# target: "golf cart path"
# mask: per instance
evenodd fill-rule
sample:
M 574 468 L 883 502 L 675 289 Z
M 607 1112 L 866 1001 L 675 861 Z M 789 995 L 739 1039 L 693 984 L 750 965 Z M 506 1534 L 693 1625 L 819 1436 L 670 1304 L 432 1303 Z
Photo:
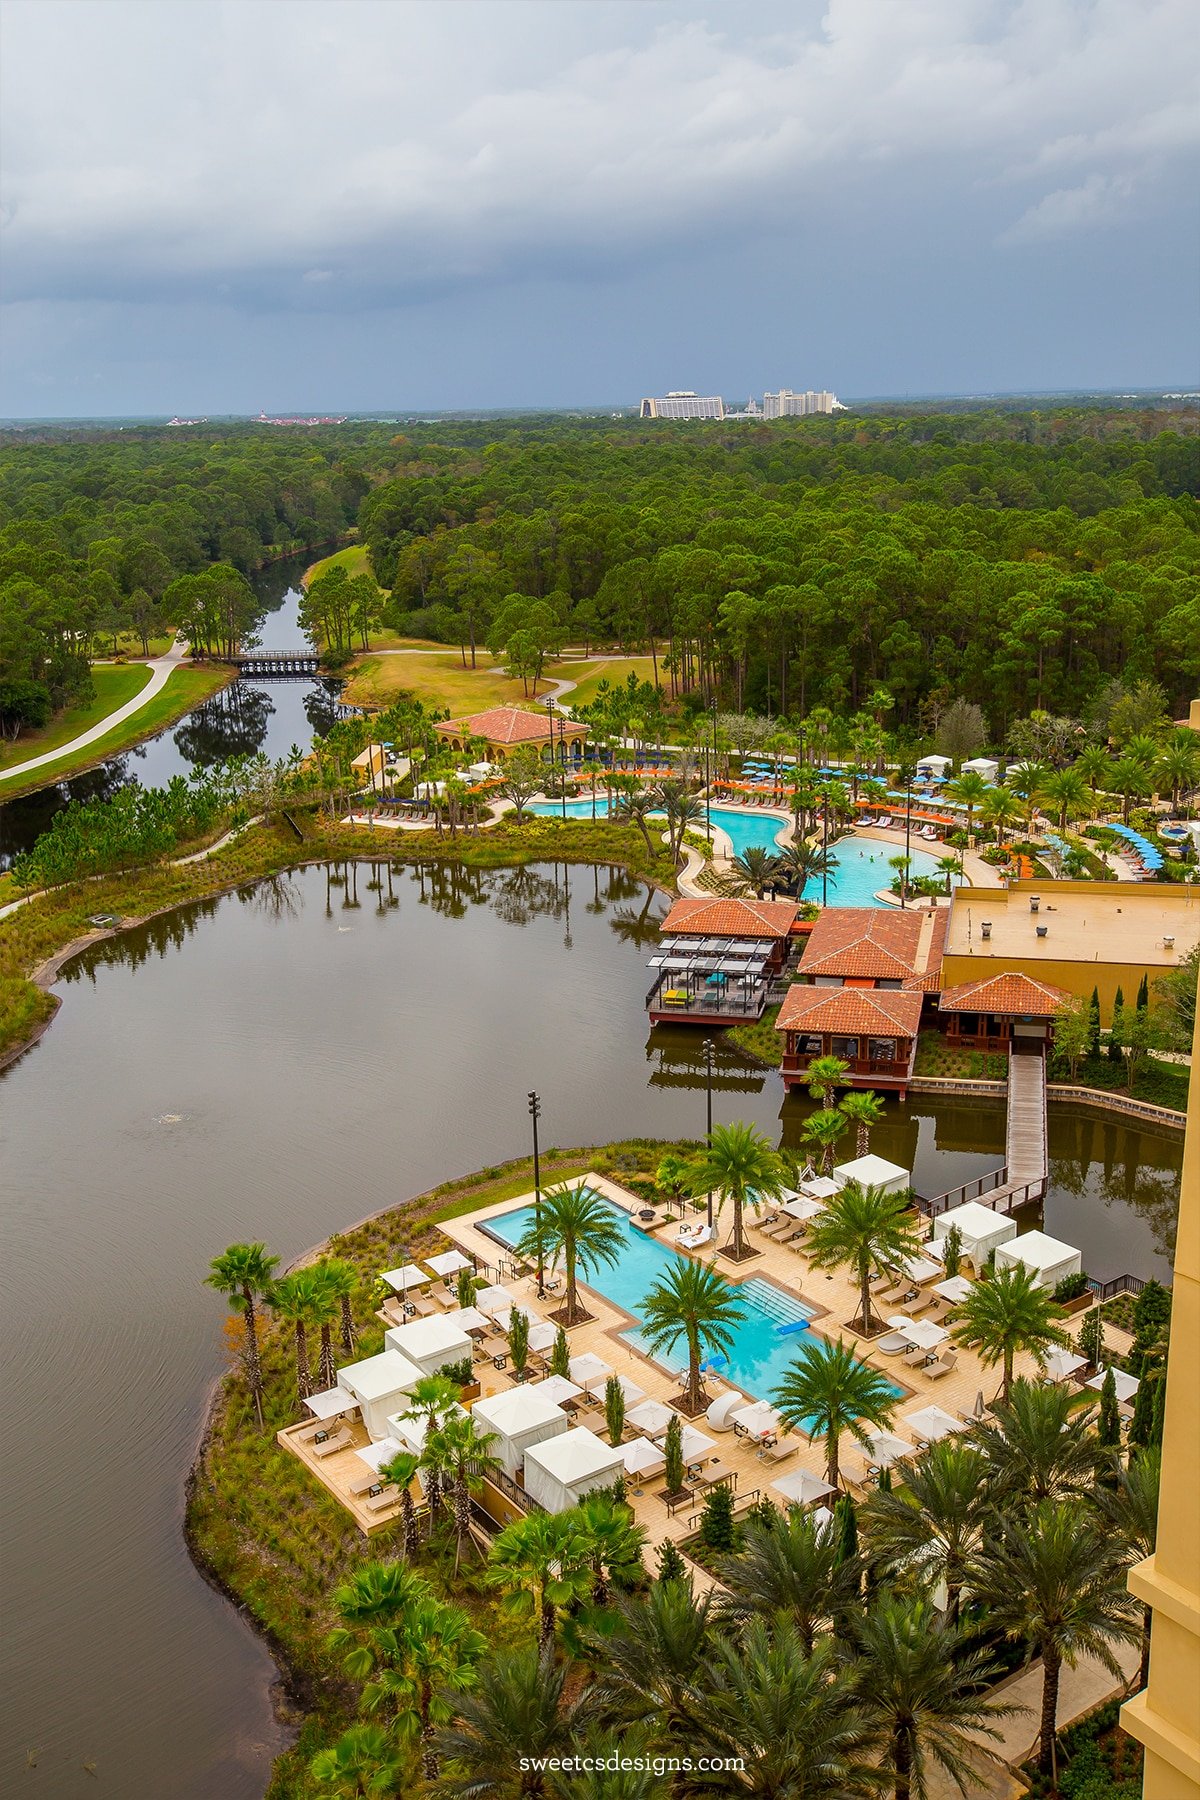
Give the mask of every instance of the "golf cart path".
M 147 665 L 152 671 L 151 678 L 131 700 L 107 715 L 94 726 L 67 743 L 52 750 L 0 771 L 0 784 L 66 758 L 109 735 L 116 727 L 145 707 L 163 688 L 171 675 L 187 654 L 187 642 L 177 635 L 170 649 L 164 656 L 150 660 Z

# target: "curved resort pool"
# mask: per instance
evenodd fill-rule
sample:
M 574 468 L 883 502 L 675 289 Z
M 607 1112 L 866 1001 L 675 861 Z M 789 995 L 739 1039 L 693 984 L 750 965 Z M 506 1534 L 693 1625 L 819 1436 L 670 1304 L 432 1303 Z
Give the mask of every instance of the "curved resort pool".
M 880 904 L 875 898 L 876 891 L 888 888 L 894 875 L 888 860 L 898 851 L 883 840 L 855 836 L 841 839 L 833 850 L 838 866 L 830 875 L 828 883 L 829 904 L 861 908 Z M 751 809 L 712 807 L 711 822 L 727 834 L 735 855 L 741 855 L 750 847 L 776 848 L 775 840 L 784 823 L 778 814 Z M 915 877 L 937 874 L 938 858 L 914 844 L 911 853 L 911 873 Z M 567 801 L 566 817 L 589 819 L 593 815 L 591 798 Z M 532 804 L 527 810 L 543 816 L 561 816 L 562 804 L 548 801 Z M 596 796 L 596 818 L 607 816 L 610 806 L 608 797 Z M 820 899 L 820 882 L 810 882 L 805 898 Z
M 804 1340 L 813 1311 L 801 1299 L 761 1276 L 752 1275 L 737 1284 L 737 1292 L 746 1314 L 733 1329 L 729 1357 L 713 1356 L 707 1365 L 755 1398 L 769 1400 Z M 636 1318 L 648 1290 L 672 1263 L 685 1260 L 656 1236 L 641 1231 L 619 1207 L 604 1199 L 622 1228 L 625 1242 L 617 1263 L 597 1269 L 585 1282 L 604 1298 Z M 528 1205 L 486 1220 L 482 1228 L 512 1248 L 534 1221 L 534 1206 Z M 676 1374 L 686 1368 L 686 1352 L 680 1344 L 669 1356 L 653 1355 L 652 1360 Z M 621 1335 L 647 1356 L 651 1355 L 636 1325 Z

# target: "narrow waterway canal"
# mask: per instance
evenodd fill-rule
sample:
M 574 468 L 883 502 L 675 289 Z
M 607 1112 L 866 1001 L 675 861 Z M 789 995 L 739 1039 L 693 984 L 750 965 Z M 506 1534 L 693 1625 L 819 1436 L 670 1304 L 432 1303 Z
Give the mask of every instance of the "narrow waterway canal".
M 0 1787 L 15 1787 L 30 1759 L 45 1795 L 121 1794 L 123 1800 L 248 1800 L 262 1792 L 279 1735 L 269 1707 L 270 1660 L 239 1618 L 191 1569 L 180 1535 L 183 1484 L 210 1382 L 220 1366 L 222 1302 L 200 1284 L 210 1258 L 232 1240 L 262 1237 L 286 1259 L 366 1213 L 525 1148 L 527 1089 L 541 1090 L 544 1144 L 572 1145 L 634 1134 L 701 1134 L 705 1116 L 700 1041 L 680 1028 L 648 1037 L 643 1009 L 648 941 L 663 901 L 616 870 L 544 866 L 516 871 L 404 870 L 382 880 L 365 864 L 349 871 L 315 869 L 187 910 L 87 953 L 69 969 L 61 1013 L 41 1042 L 0 1080 L 3 1504 L 4 1715 Z M 1052 1124 L 1053 1179 L 1046 1218 L 1082 1244 L 1093 1272 L 1161 1272 L 1168 1252 L 1181 1143 L 1109 1123 L 1082 1125 L 1068 1115 Z M 920 1187 L 947 1187 L 998 1162 L 1004 1135 L 1001 1106 L 918 1100 L 890 1110 L 873 1146 L 913 1168 Z M 720 1052 L 716 1118 L 744 1117 L 794 1143 L 809 1102 L 783 1100 L 779 1078 Z

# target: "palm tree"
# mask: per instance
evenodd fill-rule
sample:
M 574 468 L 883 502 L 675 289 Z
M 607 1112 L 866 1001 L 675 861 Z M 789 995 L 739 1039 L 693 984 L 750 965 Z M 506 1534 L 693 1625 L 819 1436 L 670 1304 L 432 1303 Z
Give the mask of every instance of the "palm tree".
M 355 1343 L 355 1333 L 352 1306 L 352 1299 L 359 1286 L 358 1272 L 351 1263 L 339 1258 L 326 1258 L 323 1262 L 326 1281 L 339 1305 L 341 1345 L 344 1352 L 349 1353 L 353 1351 Z
M 697 1599 L 689 1578 L 654 1583 L 642 1600 L 620 1595 L 614 1601 L 615 1624 L 589 1646 L 598 1674 L 590 1696 L 599 1719 L 627 1728 L 646 1727 L 653 1747 L 675 1757 L 683 1754 L 694 1731 L 695 1709 L 707 1676 L 713 1638 L 711 1592 Z
M 847 1612 L 858 1604 L 861 1568 L 856 1559 L 844 1559 L 837 1535 L 820 1527 L 813 1516 L 793 1506 L 784 1518 L 767 1526 L 750 1519 L 745 1525 L 742 1548 L 737 1555 L 722 1559 L 719 1572 L 728 1594 L 721 1601 L 721 1615 L 739 1623 L 756 1616 L 772 1619 L 784 1612 L 801 1639 L 806 1654 L 811 1655 L 818 1635 L 835 1628 Z
M 774 859 L 775 870 L 790 893 L 801 899 L 810 881 L 835 872 L 839 865 L 836 857 L 802 838 L 781 849 Z
M 754 891 L 757 897 L 761 899 L 777 868 L 777 860 L 770 850 L 762 846 L 752 845 L 731 859 L 731 866 Z
M 1054 1321 L 1065 1316 L 1031 1271 L 1020 1264 L 996 1270 L 990 1279 L 974 1283 L 967 1298 L 962 1302 L 952 1334 L 959 1345 L 976 1350 L 985 1366 L 1003 1363 L 1000 1397 L 1007 1401 L 1012 1386 L 1014 1357 L 1018 1351 L 1028 1351 L 1042 1367 L 1050 1349 L 1070 1342 Z
M 829 1269 L 850 1265 L 857 1279 L 860 1293 L 859 1321 L 864 1335 L 869 1335 L 873 1327 L 870 1287 L 873 1267 L 899 1268 L 920 1252 L 920 1237 L 905 1194 L 888 1192 L 881 1187 L 850 1180 L 829 1200 L 810 1225 L 806 1248 L 814 1268 Z
M 499 1459 L 492 1453 L 491 1446 L 496 1440 L 495 1433 L 484 1431 L 472 1416 L 454 1411 L 432 1429 L 425 1443 L 432 1457 L 436 1457 L 439 1467 L 450 1476 L 453 1491 L 456 1538 L 455 1569 L 457 1573 L 463 1545 L 471 1542 L 470 1496 L 482 1487 L 484 1479 L 500 1467 Z
M 1058 1690 L 1063 1661 L 1074 1667 L 1080 1655 L 1094 1657 L 1119 1680 L 1123 1673 L 1111 1647 L 1114 1642 L 1137 1642 L 1139 1633 L 1133 1597 L 1127 1592 L 1122 1545 L 1079 1501 L 1042 1500 L 1019 1514 L 1003 1513 L 976 1565 L 972 1582 L 993 1623 L 1042 1659 L 1043 1681 L 1038 1760 L 1041 1775 L 1054 1781 Z
M 408 1404 L 401 1416 L 405 1420 L 412 1420 L 422 1428 L 423 1446 L 419 1465 L 426 1476 L 426 1492 L 431 1515 L 437 1515 L 442 1503 L 442 1467 L 440 1449 L 436 1434 L 439 1427 L 459 1403 L 458 1385 L 443 1375 L 425 1376 L 413 1386 L 408 1395 Z
M 333 1604 L 341 1622 L 328 1636 L 329 1649 L 343 1651 L 342 1665 L 349 1680 L 367 1682 L 387 1661 L 395 1649 L 395 1633 L 410 1610 L 433 1596 L 427 1581 L 403 1563 L 374 1561 L 362 1564 L 333 1590 Z
M 938 859 L 936 866 L 938 872 L 943 878 L 945 892 L 948 897 L 951 893 L 954 878 L 962 873 L 963 863 L 961 856 L 954 854 Z
M 976 809 L 981 806 L 990 789 L 988 784 L 977 770 L 968 770 L 961 773 L 947 784 L 945 791 L 947 797 L 965 806 L 966 810 L 966 826 L 969 847 L 974 848 L 973 820 Z
M 880 1490 L 871 1496 L 862 1514 L 872 1562 L 887 1575 L 914 1574 L 925 1588 L 946 1585 L 946 1613 L 951 1624 L 958 1624 L 962 1591 L 970 1561 L 979 1549 L 987 1513 L 984 1486 L 987 1464 L 983 1451 L 957 1437 L 948 1437 L 930 1446 L 922 1456 L 898 1464 L 895 1473 L 906 1492 Z
M 578 1302 L 577 1271 L 580 1266 L 587 1275 L 603 1264 L 612 1265 L 618 1260 L 625 1243 L 615 1213 L 602 1198 L 583 1184 L 563 1184 L 546 1189 L 542 1194 L 540 1232 L 536 1222 L 532 1223 L 517 1246 L 517 1255 L 535 1263 L 540 1255 L 553 1263 L 561 1254 L 566 1285 L 565 1304 L 558 1316 L 567 1328 L 590 1316 Z
M 689 1184 L 692 1165 L 690 1160 L 674 1153 L 666 1153 L 659 1162 L 655 1171 L 655 1182 L 658 1188 L 668 1193 L 676 1204 L 680 1204 Z
M 801 1426 L 811 1437 L 824 1436 L 826 1443 L 826 1470 L 829 1486 L 839 1486 L 839 1441 L 846 1431 L 861 1445 L 869 1445 L 868 1426 L 883 1430 L 891 1423 L 897 1403 L 896 1391 L 884 1376 L 858 1360 L 852 1348 L 839 1339 L 836 1343 L 825 1340 L 806 1344 L 771 1395 L 782 1420 L 789 1428 Z
M 619 820 L 636 824 L 644 840 L 648 855 L 654 856 L 654 847 L 648 828 L 647 821 L 656 808 L 656 802 L 649 794 L 642 792 L 622 792 L 617 799 L 615 811 Z
M 278 1317 L 294 1329 L 298 1396 L 301 1402 L 312 1393 L 313 1387 L 307 1354 L 307 1336 L 310 1329 L 317 1329 L 325 1315 L 328 1303 L 321 1280 L 314 1267 L 310 1266 L 291 1272 L 272 1285 L 268 1302 Z
M 728 1200 L 733 1209 L 733 1235 L 727 1249 L 736 1261 L 747 1255 L 742 1213 L 747 1203 L 757 1206 L 777 1198 L 786 1184 L 784 1163 L 765 1137 L 752 1126 L 743 1122 L 713 1127 L 710 1142 L 695 1166 L 691 1184 L 692 1194 L 717 1193 L 719 1211 Z
M 1150 790 L 1150 775 L 1146 763 L 1126 754 L 1111 765 L 1110 777 L 1113 791 L 1121 796 L 1122 823 L 1128 824 L 1133 799 L 1146 797 Z
M 1094 804 L 1098 788 L 1107 792 L 1112 766 L 1112 760 L 1107 750 L 1101 746 L 1093 745 L 1082 751 L 1072 767 L 1087 782 Z
M 827 1172 L 831 1164 L 835 1147 L 848 1128 L 848 1120 L 841 1109 L 819 1111 L 811 1114 L 802 1127 L 802 1137 L 805 1142 L 815 1145 L 821 1152 L 821 1171 Z
M 668 825 L 669 849 L 673 862 L 677 865 L 681 860 L 682 838 L 688 827 L 699 823 L 705 817 L 705 808 L 696 795 L 690 792 L 678 781 L 671 780 L 660 782 L 653 791 L 652 801 L 656 809 L 665 813 Z
M 322 1391 L 334 1387 L 336 1380 L 336 1368 L 333 1351 L 332 1334 L 334 1325 L 339 1322 L 344 1278 L 340 1271 L 347 1271 L 352 1292 L 356 1277 L 349 1265 L 342 1263 L 335 1264 L 326 1259 L 320 1259 L 310 1267 L 314 1280 L 314 1321 L 320 1330 L 320 1352 L 318 1364 L 318 1386 Z
M 1077 767 L 1049 772 L 1043 784 L 1042 795 L 1056 811 L 1059 832 L 1067 830 L 1068 819 L 1083 819 L 1090 810 L 1091 796 L 1086 780 Z
M 642 1568 L 642 1553 L 646 1540 L 646 1532 L 635 1521 L 628 1505 L 616 1503 L 607 1493 L 595 1492 L 584 1497 L 577 1510 L 593 1577 L 592 1602 L 596 1607 L 608 1604 L 610 1582 L 615 1571 L 627 1576 Z
M 337 1796 L 337 1800 L 372 1800 L 378 1796 L 391 1796 L 399 1792 L 409 1766 L 407 1758 L 398 1755 L 393 1738 L 383 1727 L 361 1723 L 343 1732 L 331 1746 L 317 1753 L 310 1765 L 310 1773 L 322 1793 Z
M 1023 809 L 1021 802 L 1013 791 L 1006 787 L 988 788 L 980 804 L 980 816 L 985 823 L 996 830 L 998 846 L 1003 846 L 1006 830 L 1016 824 L 1022 817 Z
M 565 1694 L 570 1666 L 531 1644 L 499 1652 L 481 1669 L 478 1685 L 459 1699 L 454 1722 L 440 1727 L 433 1744 L 444 1767 L 438 1791 L 456 1800 L 522 1800 L 546 1795 L 546 1770 L 521 1764 L 569 1753 L 574 1744 L 573 1725 L 574 1708 Z
M 410 1485 L 420 1466 L 420 1458 L 415 1452 L 401 1451 L 380 1467 L 381 1480 L 399 1487 L 404 1555 L 410 1562 L 416 1559 L 419 1548 L 419 1534 Z
M 849 1066 L 845 1061 L 833 1055 L 822 1055 L 813 1059 L 807 1070 L 809 1092 L 813 1099 L 820 1101 L 825 1110 L 832 1109 L 834 1102 L 834 1092 L 837 1086 L 843 1083 Z
M 245 1368 L 260 1430 L 264 1425 L 262 1365 L 257 1333 L 256 1300 L 270 1298 L 278 1257 L 268 1254 L 265 1244 L 257 1242 L 249 1244 L 234 1243 L 212 1261 L 206 1283 L 226 1296 L 232 1309 L 243 1316 L 245 1323 Z
M 838 1105 L 838 1111 L 857 1128 L 856 1155 L 862 1158 L 869 1153 L 870 1129 L 884 1117 L 886 1107 L 881 1097 L 872 1090 L 851 1090 L 844 1095 Z
M 989 1490 L 999 1503 L 1078 1497 L 1091 1494 L 1102 1457 L 1094 1429 L 1096 1413 L 1094 1407 L 1077 1408 L 1073 1394 L 1062 1386 L 1016 1379 L 1006 1400 L 995 1402 L 992 1421 L 974 1426 L 971 1438 L 987 1458 Z
M 574 1510 L 558 1514 L 532 1513 L 512 1521 L 493 1539 L 489 1554 L 488 1580 L 505 1590 L 507 1603 L 517 1611 L 531 1606 L 538 1623 L 538 1648 L 547 1653 L 553 1643 L 558 1611 L 587 1597 L 593 1579 L 586 1539 Z
M 1162 750 L 1154 766 L 1153 777 L 1157 791 L 1167 790 L 1173 809 L 1178 807 L 1183 795 L 1200 784 L 1200 759 L 1194 742 L 1172 739 Z M 1193 737 L 1190 730 L 1185 735 L 1185 740 Z
M 866 1752 L 867 1722 L 852 1685 L 838 1669 L 838 1651 L 830 1640 L 808 1649 L 790 1622 L 772 1628 L 766 1619 L 754 1618 L 736 1641 L 722 1636 L 716 1641 L 695 1712 L 696 1727 L 707 1751 L 739 1768 L 738 1776 L 721 1780 L 720 1791 L 772 1800 L 825 1800 L 878 1793 Z
M 692 1415 L 699 1411 L 703 1403 L 700 1368 L 702 1348 L 727 1353 L 733 1344 L 733 1328 L 745 1315 L 731 1287 L 715 1269 L 689 1259 L 675 1259 L 643 1298 L 641 1310 L 643 1338 L 654 1355 L 668 1355 L 682 1337 L 687 1346 L 688 1368 L 682 1406 Z
M 1118 1470 L 1116 1490 L 1097 1488 L 1094 1499 L 1124 1547 L 1130 1561 L 1144 1560 L 1155 1553 L 1161 1470 L 1161 1447 L 1153 1446 L 1135 1455 L 1127 1467 Z M 1141 1656 L 1136 1686 L 1141 1691 L 1148 1683 L 1152 1609 L 1145 1605 L 1142 1618 Z
M 391 1632 L 390 1654 L 375 1678 L 364 1686 L 362 1702 L 366 1711 L 385 1705 L 394 1710 L 399 1732 L 419 1738 L 425 1779 L 434 1781 L 438 1774 L 438 1754 L 435 1745 L 436 1727 L 453 1716 L 454 1706 L 451 1696 L 475 1684 L 478 1663 L 488 1647 L 486 1638 L 473 1627 L 464 1609 L 428 1596 L 411 1603 Z
M 1031 820 L 1037 803 L 1054 771 L 1045 763 L 1032 760 L 1023 762 L 1009 770 L 1008 782 L 1013 792 L 1024 803 L 1027 823 Z
M 979 1739 L 1000 1737 L 992 1721 L 1012 1714 L 1016 1708 L 982 1698 L 980 1690 L 998 1671 L 985 1651 L 967 1649 L 963 1630 L 942 1620 L 929 1602 L 921 1598 L 903 1599 L 884 1593 L 854 1625 L 856 1658 L 850 1666 L 858 1699 L 872 1734 L 881 1765 L 892 1778 L 895 1800 L 925 1795 L 930 1762 L 941 1768 L 964 1792 L 983 1764 L 999 1760 Z

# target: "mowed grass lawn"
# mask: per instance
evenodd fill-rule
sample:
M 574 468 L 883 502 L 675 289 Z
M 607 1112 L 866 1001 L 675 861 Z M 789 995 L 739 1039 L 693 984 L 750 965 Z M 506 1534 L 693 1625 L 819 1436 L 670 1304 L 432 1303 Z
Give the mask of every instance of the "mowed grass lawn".
M 15 742 L 6 741 L 0 751 L 0 769 L 7 768 L 50 751 L 97 725 L 104 717 L 132 700 L 150 682 L 152 671 L 146 663 L 138 663 L 123 666 L 99 664 L 92 668 L 94 697 L 85 704 L 69 708 L 52 719 L 46 727 L 35 731 L 23 732 Z
M 321 576 L 331 572 L 334 568 L 342 568 L 350 578 L 365 574 L 375 579 L 369 562 L 367 549 L 364 545 L 354 544 L 346 547 L 316 562 L 305 571 L 304 580 L 306 586 Z
M 564 696 L 566 703 L 572 707 L 591 704 L 595 699 L 601 682 L 606 680 L 612 688 L 624 686 L 631 672 L 639 681 L 654 682 L 654 662 L 648 655 L 573 662 L 565 660 L 552 666 L 549 672 L 553 677 L 571 680 L 577 683 L 575 689 Z
M 478 656 L 476 669 L 464 668 L 457 650 L 441 652 L 368 656 L 360 662 L 342 696 L 348 704 L 382 708 L 391 704 L 401 692 L 410 693 L 429 706 L 448 707 L 453 717 L 477 711 L 499 704 L 529 704 L 521 680 L 508 677 L 484 652 Z

